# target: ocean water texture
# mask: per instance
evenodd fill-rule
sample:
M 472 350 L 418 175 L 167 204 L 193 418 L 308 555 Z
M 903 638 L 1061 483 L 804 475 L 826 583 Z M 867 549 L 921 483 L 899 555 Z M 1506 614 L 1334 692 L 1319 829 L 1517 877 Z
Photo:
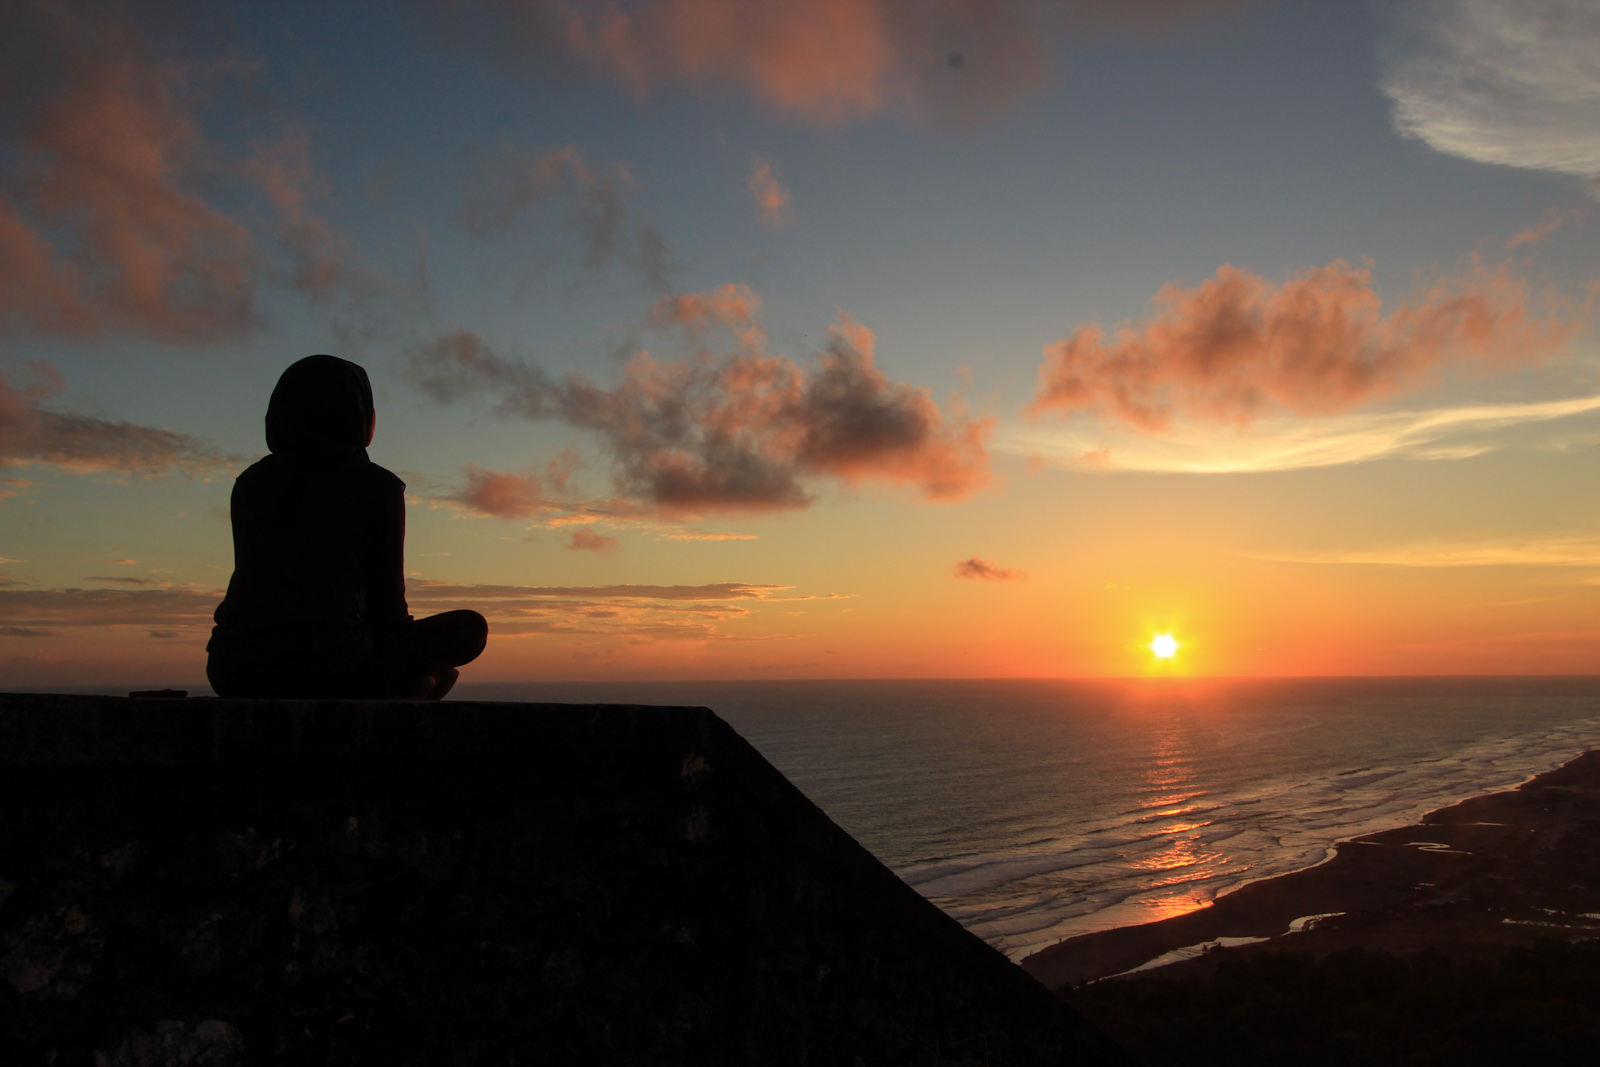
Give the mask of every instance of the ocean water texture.
M 479 685 L 462 687 L 459 698 L 704 705 L 718 712 L 835 820 L 917 890 L 990 944 L 1017 959 L 1068 936 L 1153 920 L 1199 907 L 1248 881 L 1304 868 L 1327 858 L 1338 840 L 1407 823 L 1466 797 L 1507 789 L 1600 744 L 1600 679 L 1053 680 L 851 681 Z

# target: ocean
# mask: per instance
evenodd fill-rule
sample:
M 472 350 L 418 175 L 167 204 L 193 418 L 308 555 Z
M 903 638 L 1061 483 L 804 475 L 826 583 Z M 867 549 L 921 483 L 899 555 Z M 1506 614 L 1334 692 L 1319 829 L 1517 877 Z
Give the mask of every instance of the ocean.
M 1471 796 L 1507 789 L 1600 744 L 1600 678 L 1341 679 L 1241 680 L 989 680 L 462 684 L 451 698 L 567 702 L 616 702 L 707 706 L 717 712 L 832 818 L 920 893 L 1013 960 L 1077 934 L 1153 920 L 1193 909 L 1246 882 L 1311 866 L 1329 857 L 1337 840 L 1417 821 L 1425 813 Z

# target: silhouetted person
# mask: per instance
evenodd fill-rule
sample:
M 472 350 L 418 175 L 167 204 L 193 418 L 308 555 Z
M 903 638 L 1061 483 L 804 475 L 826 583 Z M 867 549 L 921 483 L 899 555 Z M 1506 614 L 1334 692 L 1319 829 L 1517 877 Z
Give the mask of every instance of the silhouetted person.
M 265 422 L 269 454 L 237 477 L 230 503 L 236 565 L 224 600 L 216 610 L 207 671 L 213 690 L 225 697 L 440 699 L 457 680 L 457 667 L 477 658 L 485 646 L 488 625 L 479 613 L 462 609 L 414 621 L 406 610 L 403 564 L 405 515 L 404 482 L 366 457 L 376 427 L 371 388 L 365 370 L 356 364 L 327 355 L 312 355 L 288 367 L 271 395 Z

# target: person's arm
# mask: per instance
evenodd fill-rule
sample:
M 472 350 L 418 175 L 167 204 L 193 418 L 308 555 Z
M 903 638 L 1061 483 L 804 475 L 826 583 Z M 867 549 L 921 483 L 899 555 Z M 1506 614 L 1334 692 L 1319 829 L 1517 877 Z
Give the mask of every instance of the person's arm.
M 404 555 L 405 515 L 404 485 L 395 478 L 393 488 L 386 486 L 380 495 L 367 557 L 368 571 L 365 584 L 368 622 L 376 635 L 410 621 L 405 595 Z

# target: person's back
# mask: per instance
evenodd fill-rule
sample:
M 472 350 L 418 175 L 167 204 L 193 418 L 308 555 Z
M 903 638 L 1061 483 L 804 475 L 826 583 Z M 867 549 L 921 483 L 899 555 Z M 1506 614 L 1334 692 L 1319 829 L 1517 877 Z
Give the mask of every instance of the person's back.
M 219 696 L 352 697 L 441 695 L 455 678 L 454 666 L 470 661 L 481 651 L 487 628 L 474 612 L 453 612 L 417 623 L 407 614 L 403 578 L 404 482 L 366 457 L 375 426 L 370 386 L 363 368 L 332 356 L 312 356 L 289 367 L 274 390 L 266 418 L 269 455 L 239 475 L 231 498 L 236 568 L 216 617 L 207 672 Z

